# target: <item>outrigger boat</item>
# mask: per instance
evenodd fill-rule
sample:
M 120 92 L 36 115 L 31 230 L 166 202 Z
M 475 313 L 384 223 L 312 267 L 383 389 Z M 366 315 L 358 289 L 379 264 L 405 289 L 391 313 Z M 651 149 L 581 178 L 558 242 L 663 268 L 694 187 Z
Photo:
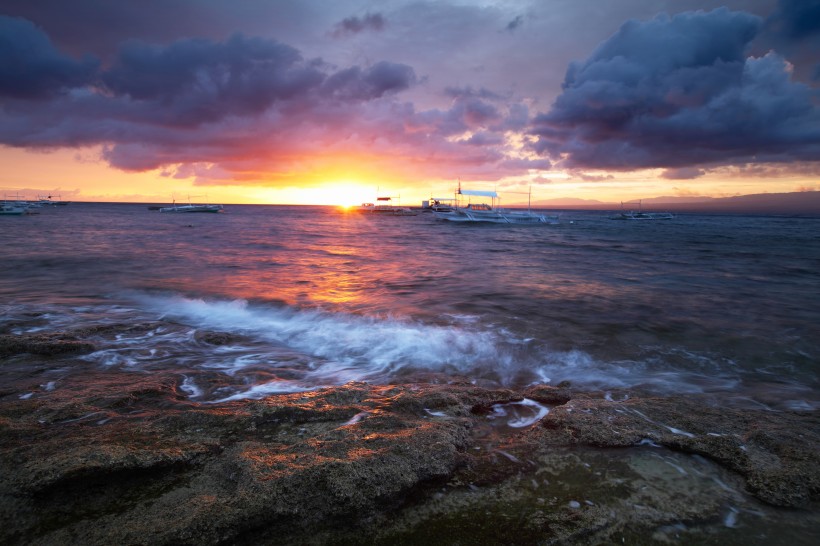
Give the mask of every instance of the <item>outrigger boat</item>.
M 224 211 L 223 205 L 201 204 L 197 204 L 177 205 L 174 199 L 172 206 L 158 208 L 159 212 L 166 213 L 220 213 Z
M 381 215 L 407 216 L 416 215 L 417 213 L 411 209 L 406 207 L 396 206 L 392 204 L 392 197 L 377 197 L 375 203 L 367 202 L 355 208 L 356 211 L 366 213 L 373 213 Z
M 610 219 L 619 220 L 652 220 L 673 219 L 674 215 L 669 212 L 643 212 L 640 199 L 636 201 L 628 202 L 626 204 L 638 204 L 638 210 L 624 210 L 624 202 L 621 202 L 621 213 L 613 216 Z
M 472 190 L 462 189 L 460 182 L 456 192 L 455 205 L 448 210 L 432 211 L 437 219 L 453 222 L 512 224 L 559 224 L 558 215 L 553 216 L 532 212 L 529 206 L 526 211 L 516 211 L 501 208 L 496 204 L 501 201 L 496 191 Z M 470 197 L 479 197 L 490 198 L 491 203 L 470 203 Z M 462 204 L 466 195 L 468 203 L 466 205 Z
M 16 200 L 9 200 L 5 198 L 1 204 L 0 202 L 0 215 L 15 216 L 23 215 L 38 214 L 37 212 L 32 212 L 31 208 L 36 208 L 40 205 L 34 205 L 26 201 L 20 199 L 19 194 Z
M 14 216 L 24 215 L 29 213 L 27 207 L 19 206 L 15 204 L 10 204 L 6 202 L 0 204 L 0 215 L 16 215 Z

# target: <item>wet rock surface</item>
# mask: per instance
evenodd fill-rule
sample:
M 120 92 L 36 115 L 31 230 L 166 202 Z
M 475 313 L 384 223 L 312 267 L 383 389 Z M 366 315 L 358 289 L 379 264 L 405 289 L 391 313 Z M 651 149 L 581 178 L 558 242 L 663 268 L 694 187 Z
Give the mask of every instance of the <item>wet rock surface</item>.
M 748 543 L 749 537 L 772 537 L 771 517 L 785 523 L 769 543 L 811 544 L 820 536 L 820 418 L 814 413 L 729 409 L 696 397 L 622 397 L 543 386 L 520 391 L 481 388 L 465 383 L 382 386 L 357 383 L 315 391 L 217 404 L 192 403 L 181 389 L 181 374 L 87 368 L 43 389 L 6 378 L 0 397 L 0 542 L 11 544 L 565 544 L 699 542 Z M 548 406 L 549 412 L 530 423 L 512 411 L 530 412 Z
M 61 334 L 36 334 L 22 335 L 0 334 L 0 358 L 27 353 L 46 356 L 87 353 L 92 351 L 96 348 L 93 343 L 79 339 L 73 335 Z

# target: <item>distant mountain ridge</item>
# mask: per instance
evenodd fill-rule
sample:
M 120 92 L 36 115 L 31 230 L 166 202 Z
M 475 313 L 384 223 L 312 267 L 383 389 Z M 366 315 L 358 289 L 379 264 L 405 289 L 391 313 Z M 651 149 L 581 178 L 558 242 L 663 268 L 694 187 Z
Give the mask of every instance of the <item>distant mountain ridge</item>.
M 710 212 L 789 215 L 799 215 L 820 216 L 820 191 L 806 191 L 804 192 L 752 194 L 722 198 L 714 198 L 701 196 L 681 197 L 665 196 L 641 199 L 643 210 L 666 210 L 674 212 Z M 583 210 L 615 210 L 621 208 L 621 203 L 611 203 L 573 198 L 559 198 L 533 202 L 532 206 L 538 208 L 559 208 Z

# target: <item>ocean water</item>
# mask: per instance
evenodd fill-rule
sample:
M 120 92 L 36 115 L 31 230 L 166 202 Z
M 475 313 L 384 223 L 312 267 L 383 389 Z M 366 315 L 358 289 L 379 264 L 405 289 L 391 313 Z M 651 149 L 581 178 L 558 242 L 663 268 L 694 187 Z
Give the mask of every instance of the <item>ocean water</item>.
M 102 326 L 93 339 L 99 350 L 81 357 L 82 364 L 118 370 L 178 372 L 180 389 L 195 402 L 208 403 L 314 389 L 355 380 L 382 383 L 465 380 L 481 385 L 514 387 L 568 381 L 574 386 L 615 392 L 706 393 L 729 405 L 782 409 L 818 409 L 820 400 L 820 218 L 700 215 L 681 215 L 672 220 L 649 222 L 613 221 L 604 212 L 563 212 L 559 225 L 522 226 L 462 225 L 438 221 L 427 213 L 402 218 L 355 214 L 331 207 L 227 206 L 224 214 L 161 214 L 142 205 L 76 203 L 25 217 L 0 217 L 3 256 L 0 262 L 0 332 L 23 333 L 63 331 Z M 222 333 L 220 345 L 207 342 L 206 332 Z M 60 374 L 83 373 L 68 367 Z

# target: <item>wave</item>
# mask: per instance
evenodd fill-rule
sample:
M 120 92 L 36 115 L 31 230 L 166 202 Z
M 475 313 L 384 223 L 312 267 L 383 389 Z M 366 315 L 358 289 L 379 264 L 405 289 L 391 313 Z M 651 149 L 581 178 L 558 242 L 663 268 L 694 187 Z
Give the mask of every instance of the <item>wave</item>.
M 175 296 L 139 295 L 138 300 L 144 310 L 159 314 L 162 320 L 179 323 L 195 329 L 214 330 L 241 336 L 248 340 L 247 347 L 225 346 L 210 350 L 204 359 L 181 357 L 187 365 L 201 369 L 218 369 L 231 377 L 254 371 L 254 378 L 239 381 L 231 388 L 222 388 L 208 396 L 211 402 L 245 398 L 260 398 L 273 393 L 298 392 L 355 381 L 382 383 L 406 381 L 415 374 L 432 373 L 451 378 L 456 376 L 477 383 L 516 387 L 532 384 L 554 384 L 568 379 L 573 385 L 599 389 L 619 389 L 637 386 L 664 392 L 702 392 L 711 388 L 730 389 L 737 385 L 736 378 L 707 378 L 688 372 L 660 368 L 647 362 L 631 361 L 603 362 L 580 350 L 553 351 L 541 340 L 518 337 L 506 329 L 483 323 L 475 317 L 450 315 L 451 325 L 429 324 L 394 316 L 365 316 L 311 309 L 252 304 L 244 300 L 208 300 Z M 194 398 L 206 398 L 193 375 L 186 375 L 184 390 Z M 191 340 L 190 333 L 180 334 Z M 260 344 L 268 349 L 260 351 Z

